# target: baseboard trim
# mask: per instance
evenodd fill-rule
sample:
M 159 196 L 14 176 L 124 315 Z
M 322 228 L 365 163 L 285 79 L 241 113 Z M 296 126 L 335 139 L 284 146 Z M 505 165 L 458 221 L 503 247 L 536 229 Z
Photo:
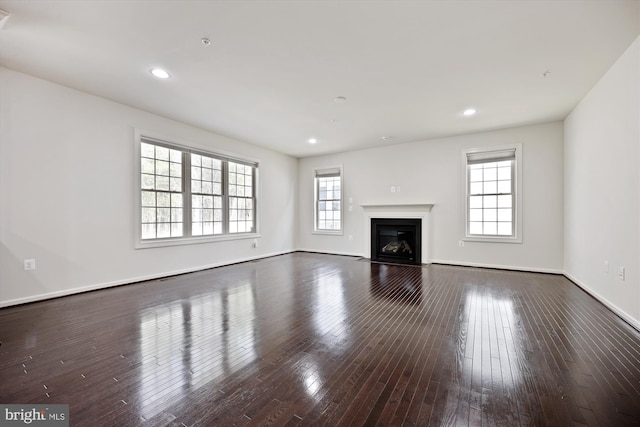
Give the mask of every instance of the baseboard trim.
M 365 256 L 361 253 L 352 252 L 334 251 L 327 251 L 315 249 L 298 248 L 291 252 L 301 252 L 314 253 L 332 255 L 348 256 L 355 257 L 362 257 Z
M 560 275 L 565 274 L 563 270 L 529 267 L 517 266 L 501 265 L 495 264 L 475 263 L 461 262 L 457 261 L 439 260 L 431 260 L 430 263 L 433 264 L 439 264 L 459 266 L 469 267 L 486 268 L 503 270 L 507 270 L 539 273 L 556 274 Z
M 598 293 L 589 288 L 586 284 L 583 283 L 573 276 L 566 272 L 564 272 L 563 275 L 581 289 L 601 303 L 619 317 L 639 332 L 640 332 L 640 321 L 632 317 L 619 307 Z
M 96 284 L 69 289 L 26 297 L 3 301 L 0 301 L 0 308 L 7 307 L 56 298 L 119 286 L 127 285 L 151 280 L 155 280 L 183 274 L 189 273 L 225 266 L 277 256 L 295 252 L 295 250 L 277 252 L 250 257 L 247 257 L 235 260 L 204 265 L 160 273 L 129 278 L 115 281 Z

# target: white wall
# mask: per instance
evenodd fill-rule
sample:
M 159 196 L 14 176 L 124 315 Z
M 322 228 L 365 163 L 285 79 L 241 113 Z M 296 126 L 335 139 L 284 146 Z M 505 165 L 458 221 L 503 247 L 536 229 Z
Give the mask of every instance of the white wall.
M 565 120 L 565 268 L 567 275 L 631 322 L 640 328 L 640 173 L 640 37 L 627 50 Z M 625 267 L 626 277 L 624 281 L 619 280 L 618 273 L 621 266 Z M 605 273 L 603 268 L 605 260 L 609 262 L 609 272 Z
M 113 102 L 6 69 L 0 68 L 0 242 L 0 306 L 154 277 L 294 250 L 294 229 L 297 189 L 297 159 L 198 129 Z M 134 175 L 134 128 L 145 129 L 177 140 L 260 160 L 259 214 L 261 223 L 259 248 L 253 250 L 250 239 L 183 246 L 134 250 L 134 194 L 138 178 Z M 24 271 L 23 259 L 36 259 L 36 271 Z
M 432 262 L 490 266 L 540 271 L 563 272 L 563 130 L 561 121 L 545 124 L 388 146 L 333 155 L 300 159 L 299 164 L 299 211 L 297 243 L 298 249 L 364 256 L 364 215 L 360 204 L 432 203 L 430 254 Z M 521 142 L 523 149 L 523 244 L 465 242 L 465 247 L 459 247 L 458 242 L 464 233 L 461 152 L 463 148 L 494 146 Z M 342 164 L 344 177 L 345 231 L 344 236 L 313 235 L 313 170 Z M 400 192 L 391 193 L 390 186 L 400 186 Z M 349 198 L 353 198 L 352 211 L 348 211 Z

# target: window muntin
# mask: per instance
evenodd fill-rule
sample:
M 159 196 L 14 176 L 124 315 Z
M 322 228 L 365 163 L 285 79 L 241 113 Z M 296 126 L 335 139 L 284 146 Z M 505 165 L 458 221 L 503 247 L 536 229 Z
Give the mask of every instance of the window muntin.
M 471 238 L 504 239 L 513 241 L 518 238 L 517 219 L 517 165 L 519 154 L 517 147 L 504 148 L 485 150 L 469 150 L 465 153 L 466 189 L 466 237 Z
M 159 240 L 179 240 L 193 237 L 220 236 L 231 234 L 252 233 L 256 232 L 256 178 L 257 164 L 248 162 L 244 163 L 227 157 L 199 152 L 172 144 L 140 137 L 140 228 L 139 237 L 141 242 L 151 242 Z
M 315 175 L 315 231 L 338 232 L 342 231 L 342 182 L 340 168 L 325 170 L 317 170 Z

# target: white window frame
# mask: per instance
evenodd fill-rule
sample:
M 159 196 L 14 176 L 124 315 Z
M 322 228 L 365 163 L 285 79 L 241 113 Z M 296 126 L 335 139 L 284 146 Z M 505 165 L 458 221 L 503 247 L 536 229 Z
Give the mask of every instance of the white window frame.
M 344 231 L 344 182 L 342 165 L 324 168 L 319 168 L 314 170 L 313 184 L 314 188 L 313 195 L 314 193 L 314 209 L 314 219 L 313 234 L 339 235 L 343 235 Z M 340 229 L 323 229 L 319 228 L 319 187 L 318 179 L 324 177 L 337 177 L 340 179 L 340 196 L 339 200 L 340 204 Z
M 135 223 L 134 248 L 136 249 L 206 243 L 211 242 L 248 239 L 254 239 L 260 237 L 259 230 L 259 169 L 259 161 L 245 158 L 227 153 L 215 152 L 203 147 L 198 147 L 189 143 L 171 141 L 167 138 L 156 136 L 149 132 L 136 130 L 134 139 L 135 189 L 134 215 Z M 188 153 L 193 153 L 219 159 L 226 163 L 231 162 L 253 166 L 253 196 L 254 200 L 253 211 L 253 231 L 245 232 L 229 233 L 229 193 L 228 172 L 225 165 L 223 180 L 224 193 L 223 210 L 223 234 L 218 234 L 197 236 L 185 235 L 178 237 L 173 237 L 149 239 L 142 239 L 142 222 L 141 145 L 143 141 Z M 190 174 L 183 174 L 183 199 L 191 199 L 191 191 L 185 189 L 191 186 Z M 183 223 L 191 222 L 191 200 L 184 200 L 183 209 Z M 187 224 L 185 229 L 190 230 L 191 224 Z
M 462 186 L 462 205 L 463 209 L 462 216 L 463 220 L 462 229 L 462 241 L 479 242 L 508 243 L 522 243 L 522 144 L 518 143 L 513 144 L 475 148 L 469 148 L 463 149 L 461 154 Z M 514 161 L 512 171 L 512 176 L 513 198 L 512 207 L 513 235 L 509 236 L 493 235 L 485 235 L 471 234 L 469 231 L 470 220 L 469 215 L 470 210 L 469 203 L 469 165 L 468 161 L 469 157 L 486 157 L 489 161 L 493 155 L 499 156 L 508 151 L 514 151 Z

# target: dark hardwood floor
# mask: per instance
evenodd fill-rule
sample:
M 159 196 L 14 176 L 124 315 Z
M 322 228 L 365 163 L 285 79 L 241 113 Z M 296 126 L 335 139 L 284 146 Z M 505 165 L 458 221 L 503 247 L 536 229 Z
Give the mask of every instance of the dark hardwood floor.
M 640 334 L 563 276 L 436 265 L 425 267 L 385 265 L 351 257 L 304 253 L 295 253 L 205 271 L 8 308 L 0 310 L 0 403 L 69 403 L 71 426 L 199 425 L 203 426 L 268 425 L 337 426 L 341 425 L 626 426 L 640 426 Z

